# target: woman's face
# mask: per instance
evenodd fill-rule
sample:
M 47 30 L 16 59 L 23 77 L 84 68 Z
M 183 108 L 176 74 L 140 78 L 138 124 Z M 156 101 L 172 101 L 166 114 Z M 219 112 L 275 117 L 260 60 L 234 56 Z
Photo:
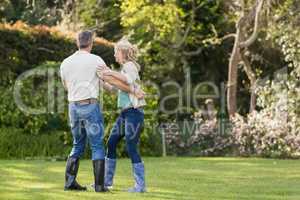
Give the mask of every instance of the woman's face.
M 121 51 L 119 50 L 115 50 L 114 57 L 115 55 L 116 62 L 120 63 L 118 64 L 123 64 L 124 62 L 124 57 Z

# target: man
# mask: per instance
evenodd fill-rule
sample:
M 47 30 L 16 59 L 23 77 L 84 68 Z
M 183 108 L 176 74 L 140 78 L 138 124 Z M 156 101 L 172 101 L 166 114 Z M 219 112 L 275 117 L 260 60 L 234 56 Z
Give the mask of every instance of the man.
M 77 45 L 79 50 L 69 57 L 64 60 L 60 68 L 61 78 L 64 86 L 68 93 L 69 109 L 69 117 L 73 139 L 73 147 L 67 161 L 65 175 L 65 190 L 87 190 L 87 188 L 80 185 L 76 180 L 79 167 L 79 159 L 84 153 L 86 138 L 89 140 L 92 153 L 92 157 L 94 174 L 94 186 L 96 192 L 106 192 L 107 190 L 104 186 L 105 154 L 103 143 L 104 126 L 102 113 L 97 99 L 99 93 L 100 81 L 101 81 L 97 75 L 98 66 L 105 66 L 104 61 L 98 56 L 90 53 L 93 45 L 93 33 L 90 31 L 83 31 L 78 34 L 77 41 Z M 131 90 L 129 86 L 119 81 L 111 80 L 117 88 L 130 92 Z

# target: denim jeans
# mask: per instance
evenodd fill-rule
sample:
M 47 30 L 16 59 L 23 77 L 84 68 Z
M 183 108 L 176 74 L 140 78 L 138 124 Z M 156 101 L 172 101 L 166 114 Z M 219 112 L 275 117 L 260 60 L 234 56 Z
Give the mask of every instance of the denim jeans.
M 140 137 L 141 132 L 143 127 L 144 119 L 144 114 L 142 110 L 143 109 L 138 109 L 130 108 L 121 112 L 114 125 L 111 131 L 110 136 L 108 140 L 108 146 L 107 157 L 110 159 L 116 159 L 116 151 L 117 145 L 125 135 L 127 151 L 131 159 L 132 163 L 139 163 L 142 161 L 140 155 L 138 151 L 138 145 Z
M 105 152 L 103 143 L 104 127 L 102 112 L 98 103 L 94 103 L 90 104 L 82 105 L 75 103 L 69 103 L 69 117 L 73 139 L 73 147 L 70 154 L 70 157 L 78 158 L 83 155 L 85 148 L 87 137 L 88 139 L 92 153 L 92 160 L 97 160 L 105 158 Z

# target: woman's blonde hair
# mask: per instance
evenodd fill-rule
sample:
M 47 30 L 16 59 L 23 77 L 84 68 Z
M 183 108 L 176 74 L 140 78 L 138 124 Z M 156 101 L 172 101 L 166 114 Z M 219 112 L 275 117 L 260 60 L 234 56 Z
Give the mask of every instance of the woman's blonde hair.
M 123 56 L 124 56 L 126 61 L 130 61 L 134 63 L 136 66 L 138 70 L 140 70 L 140 66 L 137 62 L 138 49 L 136 45 L 131 44 L 126 37 L 124 37 L 116 43 L 115 44 L 114 46 L 115 52 L 120 51 L 122 52 Z

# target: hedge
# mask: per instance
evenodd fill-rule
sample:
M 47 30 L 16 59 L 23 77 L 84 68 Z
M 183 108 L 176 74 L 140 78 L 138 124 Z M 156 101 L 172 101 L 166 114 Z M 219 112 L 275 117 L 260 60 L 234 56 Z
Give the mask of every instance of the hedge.
M 12 71 L 18 74 L 35 67 L 47 61 L 52 61 L 61 62 L 67 57 L 77 50 L 75 41 L 76 33 L 59 31 L 59 29 L 54 27 L 52 28 L 45 26 L 37 26 L 31 27 L 21 22 L 18 22 L 12 25 L 10 24 L 0 24 L 0 71 Z M 113 43 L 101 38 L 96 38 L 93 50 L 93 53 L 100 55 L 108 64 L 113 63 Z
M 58 94 L 58 90 L 63 91 L 61 82 L 58 73 L 59 66 L 62 60 L 71 54 L 76 50 L 75 39 L 75 33 L 67 32 L 62 32 L 55 28 L 51 28 L 44 26 L 40 26 L 30 27 L 20 21 L 15 24 L 0 24 L 0 117 L 1 138 L 0 149 L 0 158 L 13 158 L 67 156 L 72 145 L 72 139 L 68 124 L 68 115 L 66 94 Z M 53 79 L 55 84 L 54 93 L 63 97 L 64 107 L 60 112 L 47 110 L 47 113 L 37 115 L 24 113 L 18 107 L 14 100 L 13 92 L 17 77 L 22 73 L 33 68 L 38 69 L 55 71 Z M 47 107 L 49 89 L 47 76 L 35 76 L 27 79 L 20 83 L 20 93 L 22 101 L 27 106 L 34 108 Z M 157 124 L 157 115 L 147 115 L 145 122 L 151 125 L 145 127 L 144 131 L 141 138 L 141 151 L 143 155 L 159 155 L 161 151 L 160 144 L 160 136 L 153 125 Z M 94 53 L 101 56 L 108 64 L 114 63 L 112 43 L 101 38 L 95 38 Z M 106 141 L 110 130 L 117 116 L 117 112 L 104 112 L 106 132 Z M 105 93 L 103 102 L 105 103 L 103 110 L 116 110 L 116 97 L 110 94 Z M 158 100 L 152 97 L 147 100 L 149 104 L 147 109 L 152 110 L 158 106 Z M 119 145 L 118 156 L 126 156 L 126 149 L 124 143 Z M 150 88 L 144 88 L 150 93 L 155 92 Z M 85 156 L 86 158 L 90 156 L 88 150 Z M 60 105 L 56 101 L 55 108 Z
M 60 157 L 64 158 L 70 150 L 70 147 L 64 144 L 63 140 L 64 134 L 62 131 L 58 132 L 53 132 L 45 134 L 39 135 L 34 135 L 24 134 L 23 129 L 11 128 L 0 128 L 0 138 L 1 136 L 0 145 L 0 158 L 2 159 L 23 158 L 21 159 L 36 157 Z

